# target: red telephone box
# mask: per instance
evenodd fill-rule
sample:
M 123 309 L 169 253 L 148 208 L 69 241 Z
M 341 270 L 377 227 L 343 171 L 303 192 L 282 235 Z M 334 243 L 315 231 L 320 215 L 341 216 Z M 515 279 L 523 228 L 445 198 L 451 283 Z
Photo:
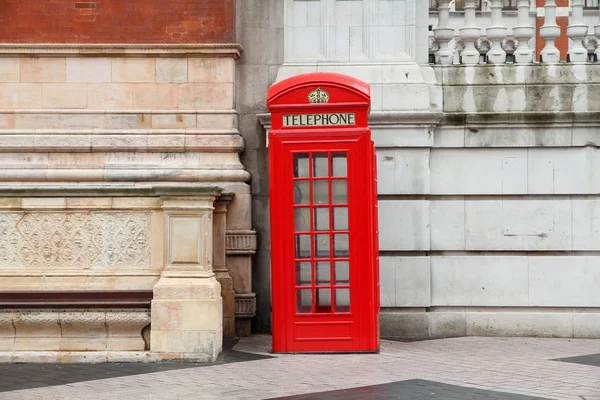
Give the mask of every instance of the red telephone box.
M 273 352 L 371 352 L 379 350 L 379 298 L 376 169 L 373 144 L 368 127 L 368 117 L 370 106 L 370 88 L 368 84 L 348 76 L 330 73 L 312 73 L 297 76 L 275 84 L 269 89 L 267 103 L 272 116 L 272 128 L 269 134 L 269 160 L 271 239 L 272 322 Z

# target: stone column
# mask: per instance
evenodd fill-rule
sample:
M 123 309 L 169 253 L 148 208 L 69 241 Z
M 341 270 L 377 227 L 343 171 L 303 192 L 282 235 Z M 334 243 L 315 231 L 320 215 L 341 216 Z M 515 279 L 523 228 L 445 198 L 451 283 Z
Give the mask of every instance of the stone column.
M 223 338 L 233 338 L 236 336 L 235 329 L 235 294 L 233 280 L 226 265 L 226 220 L 227 206 L 233 197 L 233 194 L 223 194 L 216 200 L 215 205 L 213 221 L 213 268 L 215 275 L 221 286 L 221 294 L 223 302 Z
M 163 198 L 163 210 L 165 218 L 165 267 L 159 282 L 155 285 L 151 313 L 151 350 L 153 359 L 179 359 L 204 362 L 214 362 L 222 349 L 223 325 L 221 287 L 212 269 L 213 203 L 218 193 L 215 189 L 211 194 L 199 196 L 171 197 Z

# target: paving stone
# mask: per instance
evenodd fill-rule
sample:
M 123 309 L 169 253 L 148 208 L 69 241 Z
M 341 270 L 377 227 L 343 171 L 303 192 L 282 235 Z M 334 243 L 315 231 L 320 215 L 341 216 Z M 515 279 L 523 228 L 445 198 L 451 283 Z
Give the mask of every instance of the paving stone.
M 380 354 L 339 354 L 335 355 L 271 354 L 271 336 L 258 335 L 225 344 L 225 352 L 217 362 L 212 364 L 162 363 L 51 365 L 14 364 L 0 366 L 0 400 L 51 400 L 78 399 L 101 400 L 128 399 L 218 399 L 237 400 L 286 398 L 306 400 L 353 399 L 378 400 L 390 398 L 405 400 L 469 399 L 516 400 L 546 399 L 559 400 L 600 400 L 600 370 L 590 360 L 597 356 L 600 340 L 584 339 L 473 337 L 412 341 L 381 340 Z M 587 363 L 573 363 L 569 359 L 583 360 Z

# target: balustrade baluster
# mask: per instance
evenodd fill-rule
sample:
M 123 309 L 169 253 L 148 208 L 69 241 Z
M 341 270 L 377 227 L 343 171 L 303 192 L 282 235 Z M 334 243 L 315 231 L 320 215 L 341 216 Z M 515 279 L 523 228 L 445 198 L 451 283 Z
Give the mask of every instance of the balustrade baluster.
M 545 13 L 544 24 L 540 29 L 540 36 L 546 41 L 545 46 L 541 52 L 540 60 L 545 63 L 558 63 L 560 60 L 560 52 L 555 43 L 556 39 L 560 36 L 561 31 L 560 26 L 557 25 L 556 16 L 556 0 L 545 0 Z
M 492 0 L 491 5 L 491 26 L 486 29 L 487 38 L 491 41 L 491 47 L 487 53 L 487 62 L 491 64 L 504 64 L 506 61 L 506 53 L 502 48 L 501 44 L 503 39 L 506 37 L 507 29 L 506 27 L 502 25 L 502 14 L 503 0 Z
M 518 10 L 518 25 L 513 28 L 513 35 L 518 41 L 518 46 L 514 53 L 514 61 L 517 63 L 533 63 L 533 51 L 529 44 L 530 39 L 534 36 L 535 28 L 530 24 L 529 20 L 530 0 L 518 0 L 517 6 Z
M 461 39 L 464 43 L 464 50 L 460 53 L 461 63 L 469 65 L 474 65 L 479 63 L 480 52 L 475 47 L 475 43 L 480 37 L 480 29 L 475 24 L 475 12 L 476 8 L 475 4 L 475 0 L 465 0 L 465 26 L 459 29 L 459 34 Z
M 443 65 L 453 65 L 453 50 L 449 48 L 449 42 L 454 38 L 454 29 L 449 27 L 449 12 L 450 8 L 449 6 L 450 0 L 439 0 L 438 13 L 438 27 L 433 30 L 434 34 L 434 37 L 438 43 L 439 49 L 436 53 L 436 61 Z
M 583 46 L 583 42 L 588 30 L 588 26 L 583 21 L 583 16 L 584 0 L 572 0 L 572 11 L 571 16 L 567 30 L 567 35 L 572 41 L 571 47 L 568 53 L 568 61 L 576 63 L 579 62 L 587 62 L 588 58 L 588 50 Z

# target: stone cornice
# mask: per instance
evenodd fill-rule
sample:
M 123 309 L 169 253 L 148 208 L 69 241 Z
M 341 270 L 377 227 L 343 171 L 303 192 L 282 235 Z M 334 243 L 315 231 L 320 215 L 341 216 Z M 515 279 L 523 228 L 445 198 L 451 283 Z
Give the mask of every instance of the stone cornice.
M 43 56 L 93 56 L 116 57 L 141 56 L 206 57 L 232 57 L 237 60 L 241 56 L 242 48 L 240 44 L 235 43 L 213 44 L 53 44 L 5 43 L 0 43 L 0 56 L 24 56 L 28 55 Z
M 46 184 L 42 186 L 38 185 L 6 186 L 0 186 L 0 196 L 11 197 L 15 196 L 22 197 L 85 197 L 96 196 L 101 197 L 105 196 L 134 197 L 144 196 L 145 197 L 152 197 L 189 196 L 193 197 L 202 196 L 218 196 L 222 190 L 216 186 L 212 186 L 193 184 L 190 183 L 185 186 L 175 185 L 138 185 L 134 186 L 113 184 L 109 186 L 107 185 L 91 185 L 78 184 L 70 185 L 66 184 L 60 185 L 54 185 Z

